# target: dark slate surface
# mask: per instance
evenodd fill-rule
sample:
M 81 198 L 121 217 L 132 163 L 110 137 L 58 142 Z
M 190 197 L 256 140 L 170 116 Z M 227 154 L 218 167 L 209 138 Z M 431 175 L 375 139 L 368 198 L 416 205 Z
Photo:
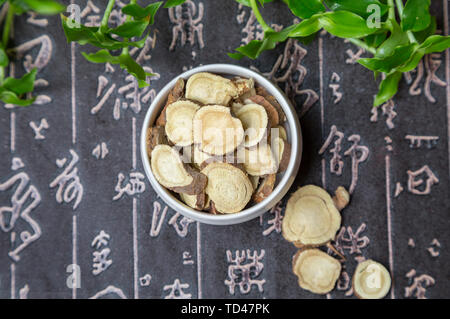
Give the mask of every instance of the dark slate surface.
M 449 297 L 450 284 L 449 259 L 449 116 L 449 54 L 439 54 L 428 58 L 422 68 L 403 81 L 391 113 L 388 105 L 371 114 L 372 95 L 377 91 L 371 73 L 347 59 L 359 50 L 350 44 L 323 34 L 307 47 L 292 42 L 286 53 L 284 45 L 254 61 L 233 61 L 225 55 L 242 41 L 255 38 L 255 29 L 244 32 L 249 23 L 249 10 L 231 1 L 194 1 L 186 4 L 181 15 L 176 13 L 171 21 L 167 10 L 161 10 L 157 18 L 154 48 L 149 44 L 148 58 L 142 63 L 159 74 L 159 78 L 152 81 L 152 91 L 145 102 L 141 92 L 141 108 L 133 106 L 133 89 L 122 88 L 128 84 L 125 73 L 116 67 L 113 73 L 105 71 L 105 66 L 90 64 L 83 59 L 81 51 L 90 49 L 66 43 L 57 17 L 49 18 L 47 27 L 27 22 L 26 16 L 16 20 L 14 45 L 19 46 L 35 39 L 49 39 L 52 47 L 50 61 L 40 65 L 39 77 L 49 82 L 36 90 L 38 94 L 48 96 L 52 102 L 23 109 L 0 106 L 0 144 L 3 163 L 0 167 L 0 204 L 2 224 L 0 235 L 0 297 L 57 298 L 119 297 L 134 298 L 162 298 L 171 296 L 211 298 L 324 298 L 300 289 L 291 270 L 291 259 L 296 249 L 282 238 L 277 224 L 272 228 L 276 210 L 241 225 L 222 227 L 199 224 L 179 216 L 159 199 L 145 178 L 139 152 L 140 128 L 152 96 L 172 78 L 186 69 L 208 63 L 236 63 L 268 73 L 287 54 L 287 63 L 274 73 L 283 88 L 289 90 L 300 115 L 304 113 L 307 94 L 318 99 L 301 119 L 304 137 L 304 152 L 301 168 L 292 191 L 301 185 L 313 183 L 332 191 L 339 185 L 351 186 L 353 172 L 357 179 L 351 205 L 343 212 L 343 228 L 337 244 L 347 257 L 339 284 L 326 298 L 353 298 L 348 282 L 358 261 L 369 258 L 380 261 L 392 272 L 394 285 L 388 298 Z M 344 165 L 341 176 L 329 171 L 335 139 L 322 155 L 318 153 L 334 125 L 343 135 L 340 154 Z M 288 25 L 293 18 L 281 3 L 268 4 L 263 14 L 272 24 Z M 367 159 L 352 169 L 352 160 L 360 160 L 362 153 L 358 150 L 353 157 L 343 154 L 352 146 L 351 135 L 369 152 Z M 440 29 L 445 32 L 443 22 L 449 19 L 445 1 L 432 1 Z M 73 155 L 80 159 L 65 171 L 68 175 L 61 185 L 62 196 L 58 202 L 58 188 L 50 185 L 71 163 Z M 407 135 L 437 138 L 435 143 L 422 142 L 421 147 L 411 147 Z M 70 288 L 72 270 L 69 265 L 79 266 L 80 288 Z M 22 51 L 36 61 L 42 41 Z M 119 176 L 123 176 L 122 188 L 131 181 L 133 186 L 120 197 L 116 188 Z M 120 119 L 114 119 L 114 107 L 116 100 L 129 106 L 120 110 Z M 96 274 L 96 265 L 103 252 L 107 268 Z M 22 73 L 26 57 L 15 62 L 16 75 Z M 10 225 L 11 207 L 16 207 L 19 218 Z M 106 101 L 96 114 L 90 111 L 103 97 Z M 97 97 L 100 75 L 108 83 Z M 39 137 L 31 127 L 35 124 L 44 126 Z M 84 23 L 97 14 L 85 10 Z M 421 185 L 408 187 L 409 180 L 423 180 Z M 102 241 L 93 241 L 102 232 L 110 237 Z M 336 105 L 333 88 L 343 96 Z M 181 32 L 187 32 L 187 43 L 181 44 Z M 286 198 L 279 205 L 278 212 L 284 213 Z M 84 11 L 88 1 L 76 0 Z M 250 281 L 246 282 L 242 274 L 250 270 Z M 92 1 L 101 10 L 105 1 Z M 174 48 L 169 50 L 174 36 L 178 36 Z M 185 25 L 177 30 L 177 17 Z M 236 250 L 243 261 L 236 262 Z M 197 29 L 191 44 L 189 37 Z M 114 84 L 109 98 L 105 95 Z

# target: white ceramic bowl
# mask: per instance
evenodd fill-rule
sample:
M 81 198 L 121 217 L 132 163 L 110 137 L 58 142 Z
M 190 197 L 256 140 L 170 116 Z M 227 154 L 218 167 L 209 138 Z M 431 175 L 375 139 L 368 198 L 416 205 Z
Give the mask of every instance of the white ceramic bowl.
M 301 160 L 302 150 L 302 136 L 299 121 L 294 108 L 281 90 L 270 81 L 260 74 L 246 68 L 239 66 L 227 64 L 212 64 L 194 68 L 182 74 L 175 78 L 164 87 L 155 98 L 147 111 L 143 124 L 140 142 L 142 162 L 147 176 L 153 188 L 156 192 L 171 208 L 185 216 L 192 219 L 203 223 L 217 225 L 228 225 L 240 223 L 247 221 L 259 216 L 273 207 L 285 196 L 293 183 L 298 172 Z M 146 149 L 146 132 L 148 127 L 153 125 L 164 105 L 169 92 L 176 82 L 179 77 L 187 79 L 192 75 L 201 72 L 208 72 L 230 77 L 239 76 L 254 79 L 256 83 L 264 87 L 269 93 L 275 97 L 282 107 L 287 119 L 286 128 L 289 142 L 291 145 L 291 157 L 286 171 L 278 176 L 276 185 L 273 192 L 263 201 L 244 210 L 238 213 L 231 214 L 215 215 L 194 210 L 179 200 L 169 191 L 162 186 L 155 178 L 152 172 L 148 155 Z

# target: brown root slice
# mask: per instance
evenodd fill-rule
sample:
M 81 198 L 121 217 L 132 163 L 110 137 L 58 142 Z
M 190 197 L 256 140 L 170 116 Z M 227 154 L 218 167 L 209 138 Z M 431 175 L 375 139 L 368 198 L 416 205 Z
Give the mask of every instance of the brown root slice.
M 241 121 L 238 119 L 231 116 L 230 108 L 218 105 L 209 105 L 201 108 L 197 111 L 194 117 L 194 143 L 199 145 L 200 150 L 211 155 L 222 155 L 233 152 L 244 140 L 244 132 Z
M 271 104 L 275 107 L 279 115 L 280 124 L 286 121 L 286 117 L 284 112 L 281 106 L 277 100 L 276 101 L 275 97 L 268 93 L 268 92 L 265 88 L 261 87 L 257 87 L 256 90 L 256 94 L 262 96 Z
M 163 144 L 168 144 L 167 136 L 166 136 L 164 127 L 158 126 L 154 126 L 156 127 L 148 127 L 147 132 L 146 141 L 147 153 L 150 158 L 153 149 L 158 145 Z
M 151 154 L 151 168 L 155 177 L 161 185 L 177 193 L 184 193 L 190 195 L 196 195 L 201 193 L 205 190 L 207 183 L 207 177 L 183 162 L 178 152 L 168 145 L 157 145 L 153 150 Z
M 256 94 L 255 88 L 254 90 L 255 85 L 254 80 L 251 78 L 244 78 L 238 77 L 231 80 L 237 89 L 239 97 L 251 93 L 252 89 Z
M 230 80 L 220 76 L 205 72 L 195 74 L 188 79 L 186 86 L 186 98 L 192 100 L 200 102 L 204 104 L 211 104 L 228 105 L 232 98 L 237 97 L 239 93 L 234 83 Z
M 258 104 L 253 103 L 243 105 L 235 114 L 237 118 L 241 121 L 245 132 L 244 143 L 244 147 L 252 147 L 258 144 L 263 138 L 266 134 L 268 126 L 268 117 L 264 107 Z
M 299 250 L 293 259 L 293 272 L 298 278 L 298 284 L 302 288 L 317 294 L 325 294 L 333 290 L 340 275 L 341 269 L 342 267 L 339 261 L 318 249 L 309 248 L 307 249 Z
M 244 167 L 248 174 L 255 176 L 261 176 L 271 174 L 275 174 L 277 171 L 277 161 L 273 154 L 271 149 L 269 145 L 265 144 L 261 144 L 257 146 L 249 149 L 243 149 L 241 153 L 239 150 L 239 156 L 243 156 Z
M 204 168 L 201 172 L 208 177 L 208 183 L 206 189 L 206 193 L 214 204 L 216 210 L 221 213 L 235 213 L 240 211 L 245 208 L 251 197 L 253 190 L 252 185 L 247 175 L 243 171 L 228 163 L 211 163 Z
M 267 100 L 262 96 L 260 95 L 255 95 L 246 100 L 245 102 L 251 101 L 253 103 L 263 106 L 267 113 L 269 124 L 268 122 L 269 127 L 274 127 L 280 124 L 279 114 L 276 108 Z
M 167 101 L 157 120 L 156 121 L 156 125 L 159 126 L 165 126 L 166 124 L 166 110 L 169 105 L 175 102 L 180 99 L 184 96 L 184 91 L 185 83 L 184 79 L 180 78 L 179 78 L 176 83 L 175 85 L 169 93 L 167 99 Z
M 289 164 L 291 155 L 291 147 L 289 143 L 285 140 L 280 137 L 274 137 L 276 138 L 272 138 L 272 147 L 278 166 L 278 172 L 285 172 Z
M 196 113 L 200 108 L 200 106 L 194 102 L 181 100 L 173 103 L 168 106 L 166 110 L 166 122 L 165 131 L 167 136 L 171 142 L 178 146 L 188 146 L 193 144 L 193 120 Z
M 391 278 L 387 269 L 381 264 L 375 261 L 369 259 L 358 264 L 352 279 L 352 285 L 354 293 L 359 299 L 381 299 L 385 297 L 391 288 Z
M 183 201 L 186 204 L 190 207 L 200 211 L 204 209 L 205 209 L 206 204 L 206 200 L 207 201 L 205 192 L 203 192 L 197 195 L 189 195 L 182 193 L 180 193 L 180 197 Z
M 329 194 L 321 188 L 313 185 L 308 185 L 298 189 L 289 199 L 286 208 L 282 224 L 282 234 L 285 239 L 298 245 L 313 246 L 323 245 L 334 239 L 341 224 L 341 216 L 339 212 L 336 208 Z
M 212 163 L 226 163 L 232 165 L 237 168 L 241 170 L 245 173 L 246 173 L 245 168 L 243 163 L 240 163 L 236 155 L 237 154 L 226 154 L 228 155 L 220 156 L 212 156 L 202 162 L 200 166 L 200 170 L 204 169 L 207 166 Z
M 278 136 L 284 140 L 286 141 L 288 140 L 287 133 L 285 127 L 281 126 L 283 125 L 279 125 L 274 128 L 278 130 Z
M 348 192 L 343 186 L 339 186 L 336 190 L 335 192 L 335 196 L 333 198 L 334 203 L 338 210 L 340 211 L 346 207 L 349 203 L 350 199 L 350 196 Z
M 209 213 L 213 214 L 214 215 L 222 214 L 218 211 L 217 211 L 216 207 L 213 201 L 210 200 L 209 205 L 209 210 L 208 208 Z
M 253 201 L 256 203 L 262 202 L 265 199 L 272 193 L 275 185 L 276 179 L 276 174 L 270 174 L 266 176 L 265 176 L 256 190 L 252 197 Z

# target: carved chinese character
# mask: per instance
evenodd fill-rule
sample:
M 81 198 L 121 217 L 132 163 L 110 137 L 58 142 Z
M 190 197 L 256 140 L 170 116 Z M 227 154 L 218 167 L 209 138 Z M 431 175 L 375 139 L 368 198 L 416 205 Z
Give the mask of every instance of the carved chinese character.
M 332 125 L 330 132 L 325 142 L 319 151 L 319 155 L 322 155 L 325 151 L 331 144 L 331 143 L 335 137 L 334 146 L 329 152 L 333 155 L 330 161 L 330 172 L 340 176 L 342 172 L 344 166 L 344 162 L 342 161 L 342 157 L 340 153 L 342 149 L 342 142 L 344 135 L 342 132 L 338 131 L 336 126 Z
M 187 293 L 183 290 L 189 288 L 189 284 L 185 283 L 181 283 L 179 279 L 175 279 L 174 283 L 171 285 L 165 285 L 163 288 L 164 291 L 169 291 L 169 293 L 163 298 L 168 299 L 191 299 L 192 295 L 189 293 Z
M 198 15 L 197 12 L 197 6 L 192 0 L 188 0 L 182 5 L 177 6 L 174 8 L 168 8 L 170 23 L 175 24 L 172 28 L 172 41 L 169 50 L 174 50 L 179 37 L 180 37 L 181 46 L 184 46 L 188 41 L 191 46 L 195 45 L 197 38 L 201 50 L 204 46 L 203 33 L 203 24 L 201 23 L 204 13 L 204 7 L 202 2 L 199 2 L 198 7 Z
M 145 177 L 142 173 L 136 172 L 131 172 L 129 175 L 128 181 L 124 186 L 125 175 L 119 172 L 117 183 L 115 189 L 117 193 L 113 198 L 114 201 L 120 199 L 125 194 L 132 196 L 136 194 L 140 194 L 144 192 L 146 188 L 145 185 Z
M 138 82 L 134 76 L 128 74 L 125 77 L 125 85 L 120 86 L 112 81 L 111 77 L 107 77 L 101 74 L 98 78 L 97 93 L 98 103 L 91 108 L 91 114 L 95 115 L 99 112 L 109 99 L 115 95 L 113 110 L 113 118 L 118 121 L 121 117 L 121 111 L 124 110 L 130 109 L 137 114 L 142 110 L 142 103 L 146 103 L 151 102 L 156 95 L 156 91 L 149 87 L 139 88 Z M 142 49 L 134 48 L 129 51 L 131 56 L 137 55 L 136 60 L 137 63 L 142 64 L 146 61 L 151 59 L 151 57 L 148 53 L 153 46 L 156 40 L 156 36 L 146 38 L 144 47 Z M 153 75 L 147 77 L 147 82 L 154 80 L 159 79 L 159 74 L 153 72 L 152 67 L 144 66 L 144 70 L 148 73 Z M 105 73 L 115 73 L 117 66 L 115 69 L 111 64 L 106 64 Z M 105 88 L 112 82 L 108 89 Z
M 359 164 L 363 162 L 368 158 L 369 152 L 368 147 L 359 145 L 360 139 L 359 135 L 353 134 L 347 140 L 353 143 L 349 149 L 343 154 L 346 156 L 350 156 L 352 160 L 352 177 L 351 184 L 349 190 L 350 195 L 354 192 L 357 182 L 359 174 L 358 175 L 359 169 Z
M 15 190 L 10 198 L 11 206 L 0 206 L 0 229 L 4 232 L 11 232 L 14 228 L 19 218 L 32 230 L 22 230 L 19 235 L 20 243 L 16 245 L 16 232 L 11 233 L 11 237 L 12 247 L 8 254 L 15 261 L 20 261 L 20 252 L 32 243 L 41 237 L 42 232 L 40 226 L 30 215 L 33 210 L 38 206 L 41 201 L 41 195 L 35 186 L 31 184 L 28 174 L 22 171 L 17 173 L 3 183 L 0 183 L 0 193 L 4 192 L 10 189 Z M 15 169 L 21 169 L 23 166 L 18 165 Z
M 282 213 L 282 209 L 281 205 L 282 203 L 280 200 L 268 213 L 269 213 L 274 216 L 273 217 L 272 219 L 268 220 L 267 224 L 271 226 L 263 230 L 263 235 L 266 236 L 270 235 L 272 232 L 281 233 L 282 221 L 283 218 Z M 263 217 L 268 214 L 266 212 L 266 214 L 260 216 L 260 224 L 263 225 Z
M 69 164 L 66 167 L 65 165 L 67 162 L 67 158 L 60 159 L 56 160 L 56 163 L 59 168 L 65 167 L 63 171 L 49 184 L 50 188 L 55 188 L 57 185 L 58 189 L 56 195 L 56 201 L 59 203 L 67 203 L 74 202 L 73 209 L 74 210 L 77 208 L 82 199 L 84 190 L 79 178 L 78 173 L 78 168 L 74 166 L 78 163 L 79 159 L 78 155 L 75 151 L 71 149 L 70 152 L 72 158 Z
M 412 269 L 405 276 L 412 281 L 411 286 L 405 287 L 405 297 L 415 297 L 418 299 L 427 299 L 426 294 L 427 288 L 435 284 L 434 278 L 426 274 L 421 274 L 423 275 L 417 276 L 416 270 Z
M 307 69 L 302 64 L 303 60 L 307 54 L 307 50 L 300 46 L 300 44 L 295 39 L 289 39 L 286 43 L 284 53 L 279 56 L 271 71 L 267 73 L 263 73 L 263 75 L 284 87 L 285 94 L 293 101 L 294 105 L 296 96 L 306 95 L 306 99 L 301 108 L 299 116 L 300 117 L 307 113 L 310 108 L 317 102 L 319 98 L 317 93 L 310 89 L 302 89 L 303 82 L 307 74 Z
M 428 166 L 429 165 L 424 165 L 423 167 L 415 171 L 407 170 L 408 178 L 408 191 L 414 194 L 419 195 L 427 195 L 431 193 L 431 187 L 439 182 L 439 180 L 436 176 Z M 425 183 L 425 187 L 421 190 L 416 188 L 424 184 Z M 425 181 L 423 178 L 419 178 L 420 174 L 425 174 Z
M 110 267 L 109 266 L 113 263 L 112 259 L 108 259 L 109 255 L 111 251 L 109 248 L 105 248 L 100 251 L 94 251 L 93 254 L 93 272 L 92 270 L 93 275 L 98 275 Z
M 335 242 L 335 246 L 338 250 L 344 254 L 347 249 L 350 255 L 357 254 L 362 254 L 362 249 L 367 247 L 371 240 L 366 236 L 361 235 L 365 230 L 367 226 L 365 223 L 362 223 L 354 233 L 351 226 L 346 227 L 342 227 L 336 237 Z
M 227 260 L 229 264 L 228 267 L 228 277 L 225 281 L 225 285 L 228 286 L 230 294 L 235 294 L 235 288 L 238 287 L 241 294 L 248 294 L 251 290 L 253 286 L 256 286 L 260 292 L 263 292 L 263 286 L 266 281 L 265 279 L 260 279 L 260 276 L 264 268 L 264 264 L 261 262 L 265 255 L 265 251 L 263 248 L 259 254 L 255 249 L 252 254 L 249 248 L 245 251 L 235 251 L 235 255 L 234 258 L 230 250 L 226 251 Z

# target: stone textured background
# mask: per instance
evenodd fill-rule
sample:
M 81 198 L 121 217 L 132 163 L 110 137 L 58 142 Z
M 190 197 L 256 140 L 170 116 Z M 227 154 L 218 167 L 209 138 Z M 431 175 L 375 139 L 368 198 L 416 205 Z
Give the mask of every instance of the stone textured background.
M 42 104 L 23 109 L 0 106 L 0 148 L 2 163 L 0 169 L 0 298 L 79 298 L 102 297 L 144 298 L 187 297 L 204 298 L 354 298 L 348 282 L 358 262 L 368 257 L 382 262 L 393 274 L 393 286 L 388 298 L 447 298 L 450 292 L 449 249 L 449 162 L 450 76 L 449 51 L 427 57 L 422 66 L 402 81 L 400 91 L 393 101 L 372 112 L 371 105 L 376 86 L 372 74 L 354 62 L 355 57 L 365 54 L 350 44 L 323 33 L 308 46 L 291 42 L 263 55 L 257 60 L 234 61 L 225 55 L 241 43 L 260 36 L 248 9 L 232 1 L 194 0 L 184 5 L 182 12 L 159 10 L 152 38 L 140 52 L 142 63 L 160 75 L 152 80 L 150 91 L 137 90 L 134 83 L 115 65 L 114 70 L 86 62 L 80 53 L 91 48 L 67 44 L 58 18 L 24 17 L 16 19 L 14 43 L 21 54 L 15 64 L 15 73 L 20 75 L 29 60 L 40 68 L 38 78 L 47 80 L 36 91 Z M 139 153 L 139 141 L 142 122 L 152 98 L 169 80 L 188 68 L 216 62 L 238 64 L 265 72 L 285 88 L 296 105 L 304 134 L 304 154 L 299 174 L 291 191 L 310 183 L 322 186 L 331 192 L 338 186 L 355 184 L 351 205 L 343 211 L 343 225 L 336 244 L 346 256 L 344 271 L 336 288 L 326 296 L 317 296 L 301 289 L 291 271 L 291 259 L 297 249 L 281 237 L 280 224 L 287 198 L 273 210 L 256 219 L 240 225 L 221 227 L 198 224 L 176 213 L 157 197 L 145 177 Z M 266 5 L 263 14 L 270 23 L 287 26 L 294 18 L 281 2 Z M 107 2 L 76 0 L 83 12 L 82 23 L 95 22 Z M 448 1 L 432 1 L 440 32 L 448 32 Z M 80 271 L 80 288 L 68 288 L 73 270 L 69 264 Z M 343 167 L 341 174 L 330 168 L 334 150 Z M 335 126 L 337 134 L 323 153 L 318 153 Z

